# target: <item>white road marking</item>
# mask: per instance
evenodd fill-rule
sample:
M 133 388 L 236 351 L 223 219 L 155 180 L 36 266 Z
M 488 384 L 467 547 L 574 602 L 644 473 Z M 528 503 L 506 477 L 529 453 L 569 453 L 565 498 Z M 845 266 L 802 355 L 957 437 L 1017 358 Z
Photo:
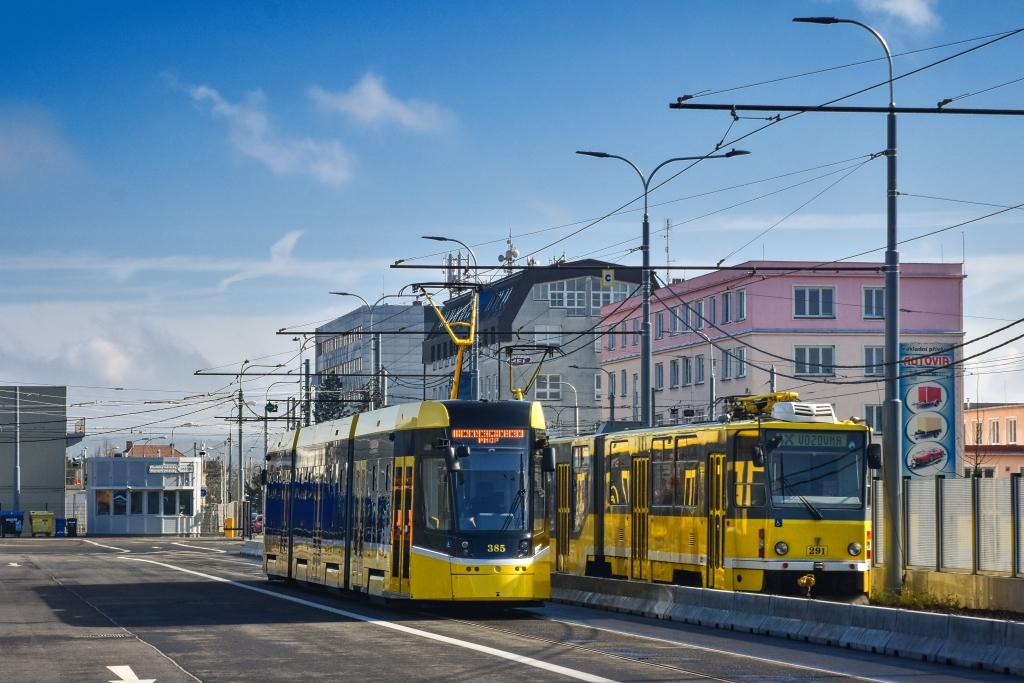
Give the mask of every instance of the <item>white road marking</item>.
M 219 553 L 225 553 L 228 551 L 216 549 L 196 546 L 192 546 L 176 542 L 172 542 L 169 544 L 173 545 L 178 546 L 192 550 L 200 550 Z
M 596 626 L 583 622 L 566 619 L 544 616 L 546 620 L 552 621 L 619 635 L 638 638 L 665 643 L 706 652 L 726 655 L 756 660 L 757 661 L 842 677 L 853 677 L 857 679 L 874 683 L 887 683 L 886 679 L 876 679 L 847 672 L 841 672 L 823 668 L 797 664 L 779 660 L 722 649 L 699 645 L 627 631 Z
M 614 683 L 612 680 L 577 670 L 491 647 L 441 635 L 337 608 L 301 598 L 233 581 L 229 579 L 192 570 L 162 562 L 137 557 L 129 558 L 122 559 L 148 563 L 255 592 L 275 598 L 338 615 L 349 619 L 363 622 L 424 638 L 475 651 L 566 676 L 573 679 L 593 683 Z
M 132 550 L 112 546 L 106 545 L 87 539 L 82 539 L 87 543 L 100 547 L 113 550 L 116 550 L 123 553 L 130 553 Z
M 139 679 L 130 666 L 123 665 L 117 666 L 106 666 L 114 675 L 120 677 L 115 681 L 109 681 L 109 683 L 155 683 L 155 679 Z
M 9 562 L 8 565 L 10 567 L 17 567 L 22 566 L 15 562 Z

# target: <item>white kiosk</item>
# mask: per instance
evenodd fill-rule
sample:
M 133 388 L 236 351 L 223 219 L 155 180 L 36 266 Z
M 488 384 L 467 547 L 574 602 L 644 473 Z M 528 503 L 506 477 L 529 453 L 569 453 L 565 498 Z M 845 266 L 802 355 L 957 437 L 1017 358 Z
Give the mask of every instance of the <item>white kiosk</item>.
M 202 462 L 200 458 L 181 458 L 107 457 L 87 459 L 87 527 L 89 535 L 199 535 L 201 526 L 201 512 Z

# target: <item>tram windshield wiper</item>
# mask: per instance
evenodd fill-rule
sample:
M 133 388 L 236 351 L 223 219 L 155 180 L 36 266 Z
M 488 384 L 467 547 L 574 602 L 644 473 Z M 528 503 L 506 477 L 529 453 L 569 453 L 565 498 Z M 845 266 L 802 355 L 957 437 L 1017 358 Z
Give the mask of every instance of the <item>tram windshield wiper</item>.
M 793 486 L 789 483 L 785 477 L 781 477 L 781 481 L 783 488 L 783 494 L 785 495 L 786 491 L 790 490 L 813 516 L 818 520 L 822 520 L 823 518 L 821 511 L 802 495 L 792 490 Z
M 520 505 L 525 506 L 526 487 L 522 457 L 520 458 L 519 479 L 519 488 L 507 512 L 501 531 L 505 531 L 511 526 L 516 512 Z M 525 529 L 525 522 L 523 526 Z

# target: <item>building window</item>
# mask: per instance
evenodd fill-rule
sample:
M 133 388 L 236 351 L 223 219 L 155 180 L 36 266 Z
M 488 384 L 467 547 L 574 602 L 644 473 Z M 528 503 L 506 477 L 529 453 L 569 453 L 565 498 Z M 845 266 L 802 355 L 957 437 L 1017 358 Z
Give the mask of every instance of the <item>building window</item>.
M 835 318 L 834 301 L 835 289 L 831 287 L 794 287 L 794 318 Z
M 978 445 L 982 445 L 983 431 L 983 426 L 981 421 L 976 421 L 974 424 L 974 444 Z
M 541 301 L 547 301 L 550 299 L 549 290 L 549 283 L 542 283 L 535 286 L 533 291 L 534 293 L 534 300 Z
M 535 395 L 536 400 L 561 401 L 561 376 L 558 374 L 542 375 L 537 376 Z
M 602 373 L 594 373 L 594 397 L 595 401 L 600 401 L 602 398 Z
M 834 346 L 796 346 L 795 351 L 795 375 L 808 375 L 831 376 L 835 375 L 834 362 Z
M 659 311 L 656 316 L 656 339 L 662 339 L 665 334 L 665 320 L 663 311 Z
M 535 344 L 554 346 L 561 346 L 561 326 L 557 325 L 537 325 L 535 328 Z
M 694 363 L 694 383 L 699 385 L 704 383 L 705 370 L 704 369 L 704 362 L 705 358 L 703 354 L 699 354 L 695 356 Z
M 111 496 L 112 492 L 109 490 L 95 490 L 95 497 L 96 515 L 109 515 L 111 507 Z
M 874 434 L 881 434 L 882 430 L 883 416 L 882 405 L 878 404 L 868 404 L 864 406 L 865 416 L 865 420 L 868 426 L 870 426 Z
M 677 308 L 669 308 L 670 318 L 670 334 L 675 335 L 679 333 L 681 328 L 680 321 L 681 323 Z
M 704 303 L 702 299 L 693 303 L 693 325 L 694 329 L 700 330 L 704 329 L 705 320 L 704 315 Z
M 591 315 L 600 315 L 601 307 L 608 304 L 619 302 L 629 297 L 629 285 L 625 283 L 617 283 L 610 286 L 593 286 L 591 294 Z
M 713 296 L 707 298 L 706 314 L 706 318 L 709 325 L 715 325 L 717 322 L 716 318 L 717 316 L 717 298 Z
M 146 501 L 147 507 L 145 512 L 149 515 L 157 515 L 161 514 L 160 505 L 160 491 L 146 491 Z
M 126 515 L 127 509 L 128 496 L 126 490 L 115 490 L 112 497 L 113 505 L 112 511 L 114 515 Z
M 185 516 L 193 516 L 193 490 L 183 489 L 178 491 L 178 514 Z
M 884 346 L 864 346 L 864 358 L 865 376 L 884 376 Z
M 586 316 L 588 311 L 586 306 L 588 278 L 583 277 L 549 283 L 549 307 L 566 309 L 570 316 Z
M 692 362 L 690 357 L 684 356 L 682 359 L 682 383 L 684 386 L 692 384 Z
M 735 321 L 743 321 L 746 317 L 746 294 L 745 290 L 739 290 L 734 293 L 735 303 L 734 305 Z
M 863 318 L 868 319 L 880 319 L 884 318 L 884 288 L 876 287 L 865 287 L 863 290 Z
M 594 352 L 599 355 L 602 349 L 601 336 L 601 332 L 595 332 L 593 336 L 594 340 Z
M 640 323 L 639 319 L 633 319 L 631 323 L 632 335 L 632 345 L 636 346 L 639 342 L 640 336 L 639 328 L 640 330 Z
M 165 490 L 162 492 L 163 502 L 163 514 L 166 516 L 171 516 L 176 515 L 177 509 L 176 491 L 172 490 Z
M 674 388 L 679 386 L 680 378 L 680 368 L 678 359 L 672 359 L 670 362 L 670 387 Z
M 616 348 L 615 324 L 608 326 L 608 330 L 607 349 L 610 351 L 614 351 Z
M 627 394 L 627 371 L 623 368 L 620 372 L 620 396 L 624 398 Z
M 616 390 L 616 376 L 614 372 L 610 372 L 608 375 L 608 392 L 610 397 L 614 397 Z
M 735 363 L 735 377 L 741 378 L 746 376 L 746 351 L 745 347 L 737 347 L 732 352 Z
M 627 321 L 622 320 L 618 323 L 621 329 L 620 340 L 620 346 L 623 350 L 628 346 L 629 335 Z
M 731 292 L 725 292 L 721 294 L 722 310 L 722 324 L 732 322 L 732 307 Z
M 1017 444 L 1017 417 L 1009 417 L 1007 425 L 1007 444 Z
M 662 390 L 664 387 L 664 370 L 663 363 L 655 363 L 655 368 L 654 366 L 655 374 L 654 372 L 655 377 L 654 388 L 657 390 Z
M 1000 424 L 998 420 L 990 420 L 990 444 L 994 445 L 998 445 L 1000 442 Z M 115 500 L 115 506 L 116 504 L 116 498 Z
M 732 378 L 732 356 L 729 350 L 722 349 L 722 362 L 721 366 L 722 368 L 721 377 L 724 381 Z
M 143 504 L 144 504 L 144 491 L 131 491 L 129 495 L 130 497 L 130 515 L 140 515 L 144 514 Z

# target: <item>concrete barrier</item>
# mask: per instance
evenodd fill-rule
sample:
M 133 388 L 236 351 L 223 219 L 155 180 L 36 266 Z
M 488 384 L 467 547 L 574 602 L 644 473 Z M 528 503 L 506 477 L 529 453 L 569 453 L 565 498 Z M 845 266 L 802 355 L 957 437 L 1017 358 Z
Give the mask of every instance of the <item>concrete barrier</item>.
M 264 548 L 264 544 L 262 540 L 248 540 L 243 543 L 241 548 L 238 552 L 239 555 L 256 558 L 262 558 Z
M 820 601 L 802 598 L 745 593 L 557 574 L 552 577 L 553 601 L 630 613 L 685 623 L 798 640 L 890 655 L 1020 675 L 1024 675 L 1024 622 L 985 619 L 872 606 Z

